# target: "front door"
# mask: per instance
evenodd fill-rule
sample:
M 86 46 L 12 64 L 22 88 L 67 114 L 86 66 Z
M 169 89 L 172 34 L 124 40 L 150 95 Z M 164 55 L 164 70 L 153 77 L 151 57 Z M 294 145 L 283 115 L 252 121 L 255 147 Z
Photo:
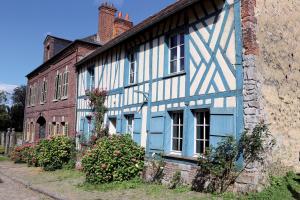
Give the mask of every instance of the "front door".
M 46 124 L 42 124 L 44 125 L 40 125 L 39 130 L 39 138 L 45 138 L 45 132 Z

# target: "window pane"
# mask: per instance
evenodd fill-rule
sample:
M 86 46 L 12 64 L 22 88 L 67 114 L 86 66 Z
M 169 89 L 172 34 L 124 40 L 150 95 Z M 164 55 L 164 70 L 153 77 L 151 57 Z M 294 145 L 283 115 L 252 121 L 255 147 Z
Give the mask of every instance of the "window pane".
M 206 141 L 205 144 L 205 151 L 209 146 L 209 141 Z
M 173 123 L 175 124 L 179 124 L 179 117 L 178 113 L 174 113 L 173 116 Z
M 178 140 L 177 139 L 173 139 L 173 143 L 172 147 L 173 145 L 173 150 L 178 150 Z
M 198 126 L 196 128 L 196 139 L 200 139 L 201 137 L 201 132 L 200 128 L 202 127 Z
M 172 50 L 171 48 L 171 60 L 176 60 L 177 58 L 177 48 L 173 48 Z
M 180 35 L 180 44 L 184 44 L 184 34 L 182 32 Z
M 177 137 L 176 138 L 179 136 L 178 130 L 178 126 L 173 126 L 173 137 Z
M 179 151 L 182 151 L 182 139 L 180 139 L 179 142 Z
M 196 142 L 196 153 L 200 153 L 200 141 L 198 139 Z
M 177 46 L 177 35 L 173 36 L 170 38 L 171 43 L 170 46 L 171 47 Z
M 183 138 L 183 126 L 180 126 L 180 138 Z
M 208 124 L 209 126 L 210 122 L 210 113 L 209 112 L 205 112 L 206 124 Z
M 181 124 L 183 124 L 183 113 L 179 113 L 180 121 Z
M 210 134 L 210 127 L 208 126 L 204 127 L 206 128 L 205 132 L 206 130 L 205 136 L 207 140 L 209 140 Z
M 185 54 L 184 47 L 184 45 L 183 45 L 181 46 L 180 47 L 180 57 L 183 58 Z
M 197 123 L 198 125 L 203 124 L 203 123 L 204 117 L 203 119 L 204 115 L 203 117 L 203 112 L 198 112 L 197 115 Z
M 184 71 L 184 58 L 183 58 L 181 59 L 180 60 L 180 71 Z
M 132 63 L 130 65 L 130 73 L 133 73 L 135 70 L 135 65 L 136 64 Z
M 198 127 L 200 128 L 200 139 L 204 139 L 204 127 L 202 126 Z
M 130 74 L 130 83 L 134 83 L 134 74 L 132 74 L 134 73 Z
M 202 141 L 200 141 L 200 153 L 203 153 L 204 146 L 204 142 Z
M 176 61 L 172 61 L 170 64 L 170 73 L 178 72 L 177 71 L 177 61 L 175 60 Z

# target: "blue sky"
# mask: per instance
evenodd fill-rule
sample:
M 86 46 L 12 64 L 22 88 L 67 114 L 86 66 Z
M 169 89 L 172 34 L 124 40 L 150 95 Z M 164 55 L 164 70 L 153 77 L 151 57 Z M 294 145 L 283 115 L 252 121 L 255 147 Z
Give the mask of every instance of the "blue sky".
M 1 0 L 0 11 L 0 90 L 6 89 L 10 92 L 17 85 L 26 84 L 26 80 L 25 75 L 41 64 L 43 55 L 43 41 L 47 34 L 49 34 L 68 39 L 73 40 L 77 38 L 81 38 L 96 33 L 98 21 L 98 6 L 105 0 Z M 136 24 L 170 4 L 176 0 L 110 0 L 118 9 L 124 13 L 129 13 L 131 20 Z

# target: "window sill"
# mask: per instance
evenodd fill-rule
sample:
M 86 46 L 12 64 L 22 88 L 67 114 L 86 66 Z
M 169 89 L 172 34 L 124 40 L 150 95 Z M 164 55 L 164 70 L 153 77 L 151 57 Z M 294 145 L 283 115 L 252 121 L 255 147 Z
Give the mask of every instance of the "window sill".
M 137 83 L 134 83 L 124 86 L 124 88 L 128 88 L 133 87 L 139 85 Z
M 67 100 L 69 98 L 67 97 L 62 97 L 61 100 Z
M 174 77 L 186 75 L 186 72 L 184 71 L 180 71 L 182 72 L 178 72 L 170 74 L 169 74 L 163 77 L 163 79 L 173 78 Z
M 58 102 L 59 100 L 58 99 L 54 99 L 54 100 L 51 101 L 53 102 Z
M 180 156 L 170 153 L 171 154 L 163 155 L 162 157 L 167 159 L 180 161 L 184 161 L 193 163 L 197 164 L 198 163 L 198 159 L 194 157 L 188 157 Z

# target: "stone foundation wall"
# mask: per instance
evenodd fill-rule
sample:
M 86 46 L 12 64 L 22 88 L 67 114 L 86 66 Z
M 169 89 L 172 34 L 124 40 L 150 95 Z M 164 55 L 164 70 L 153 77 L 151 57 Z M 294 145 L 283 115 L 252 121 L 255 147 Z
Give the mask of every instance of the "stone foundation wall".
M 163 172 L 162 183 L 166 185 L 170 183 L 173 177 L 176 172 L 180 172 L 181 174 L 181 179 L 183 184 L 187 185 L 191 185 L 193 181 L 196 176 L 197 172 L 197 165 L 193 164 L 174 163 L 174 162 L 169 161 L 165 161 L 165 165 L 163 169 Z M 145 180 L 150 181 L 153 177 L 153 171 L 154 171 L 149 162 L 148 160 L 145 164 L 147 166 L 143 176 Z

